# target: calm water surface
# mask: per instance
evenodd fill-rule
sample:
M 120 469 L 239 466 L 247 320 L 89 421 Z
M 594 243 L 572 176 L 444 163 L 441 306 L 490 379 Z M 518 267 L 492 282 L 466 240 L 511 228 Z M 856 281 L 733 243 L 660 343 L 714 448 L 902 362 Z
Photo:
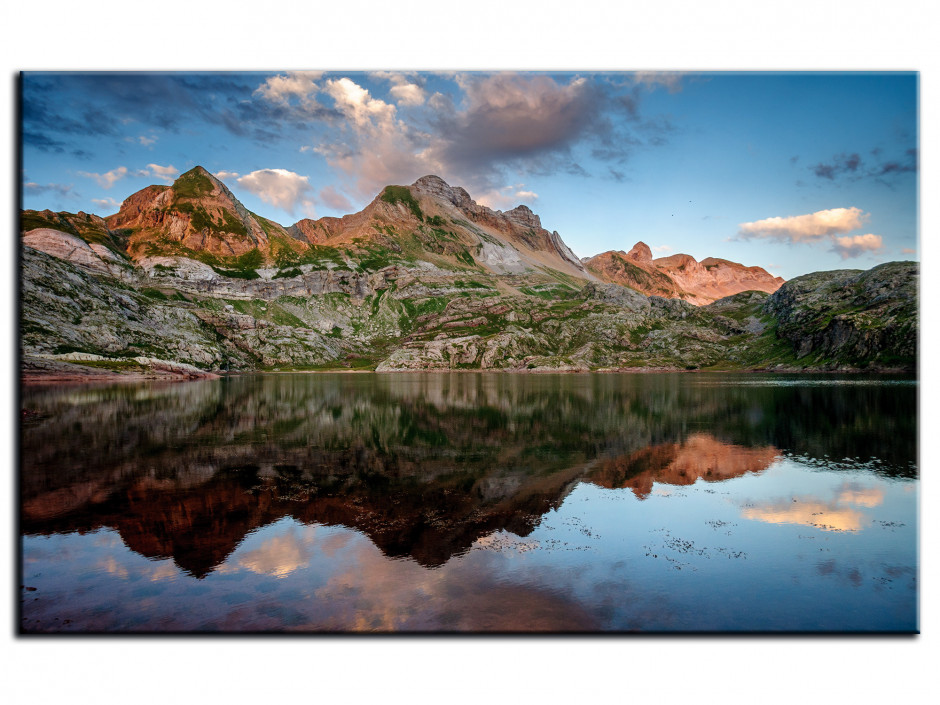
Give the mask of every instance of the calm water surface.
M 917 547 L 916 382 L 895 378 L 694 374 L 608 375 L 407 374 L 247 376 L 170 385 L 150 384 L 24 390 L 21 492 L 21 630 L 27 632 L 546 631 L 917 631 Z

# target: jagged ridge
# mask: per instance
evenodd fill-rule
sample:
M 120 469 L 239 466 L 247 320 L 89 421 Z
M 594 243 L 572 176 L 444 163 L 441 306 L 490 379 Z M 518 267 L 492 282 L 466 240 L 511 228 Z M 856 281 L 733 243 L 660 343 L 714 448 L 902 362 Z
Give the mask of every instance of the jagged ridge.
M 699 262 L 689 255 L 680 254 L 654 259 L 649 246 L 639 241 L 629 252 L 617 251 L 607 251 L 585 260 L 586 268 L 604 281 L 628 286 L 648 295 L 655 295 L 682 299 L 697 304 L 705 304 L 744 291 L 755 290 L 773 294 L 785 281 L 781 278 L 772 276 L 760 267 L 749 267 L 727 260 L 709 257 Z

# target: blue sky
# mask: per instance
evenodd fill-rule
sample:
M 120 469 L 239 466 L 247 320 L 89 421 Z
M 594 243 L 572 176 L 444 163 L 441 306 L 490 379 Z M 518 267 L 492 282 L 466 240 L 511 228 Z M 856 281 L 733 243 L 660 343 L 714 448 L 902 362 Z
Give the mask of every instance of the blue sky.
M 820 269 L 867 268 L 886 261 L 918 258 L 918 81 L 916 73 L 645 73 L 303 72 L 256 73 L 25 73 L 22 81 L 23 207 L 112 214 L 126 196 L 152 183 L 166 183 L 198 163 L 218 175 L 250 210 L 288 226 L 304 217 L 340 215 L 361 209 L 388 183 L 408 184 L 430 172 L 466 189 L 477 200 L 500 210 L 526 203 L 581 256 L 629 248 L 641 239 L 659 256 L 685 252 L 700 260 L 711 255 L 762 267 L 786 279 Z

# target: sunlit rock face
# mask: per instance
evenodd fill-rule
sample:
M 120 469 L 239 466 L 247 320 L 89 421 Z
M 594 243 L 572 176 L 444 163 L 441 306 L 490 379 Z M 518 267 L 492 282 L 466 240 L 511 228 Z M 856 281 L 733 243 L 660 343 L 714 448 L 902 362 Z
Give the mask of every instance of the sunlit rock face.
M 745 291 L 759 291 L 773 294 L 784 282 L 783 278 L 773 276 L 759 266 L 748 266 L 722 259 L 709 257 L 699 262 L 689 255 L 679 254 L 653 259 L 649 246 L 639 241 L 629 252 L 607 251 L 586 260 L 586 267 L 604 281 L 628 286 L 644 294 L 683 299 L 697 305 L 703 305 Z
M 172 186 L 150 186 L 128 197 L 122 204 L 118 213 L 105 219 L 110 230 L 129 230 L 133 232 L 129 239 L 128 253 L 136 257 L 150 254 L 154 246 L 164 239 L 175 242 L 188 249 L 223 256 L 238 256 L 255 249 L 267 250 L 269 246 L 268 232 L 255 216 L 249 212 L 223 183 L 203 168 L 198 166 L 179 177 Z M 275 230 L 280 234 L 286 234 L 279 225 Z

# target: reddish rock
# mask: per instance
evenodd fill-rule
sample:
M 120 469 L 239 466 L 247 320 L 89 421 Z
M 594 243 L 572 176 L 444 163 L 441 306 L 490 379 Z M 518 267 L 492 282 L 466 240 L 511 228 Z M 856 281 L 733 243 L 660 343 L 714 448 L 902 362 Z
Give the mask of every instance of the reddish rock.
M 784 282 L 782 278 L 773 276 L 761 267 L 744 265 L 727 260 L 709 257 L 699 262 L 688 254 L 679 254 L 653 259 L 650 248 L 644 242 L 639 242 L 628 252 L 607 251 L 586 260 L 586 268 L 604 281 L 630 287 L 644 294 L 681 299 L 701 305 L 744 291 L 755 290 L 773 294 Z

